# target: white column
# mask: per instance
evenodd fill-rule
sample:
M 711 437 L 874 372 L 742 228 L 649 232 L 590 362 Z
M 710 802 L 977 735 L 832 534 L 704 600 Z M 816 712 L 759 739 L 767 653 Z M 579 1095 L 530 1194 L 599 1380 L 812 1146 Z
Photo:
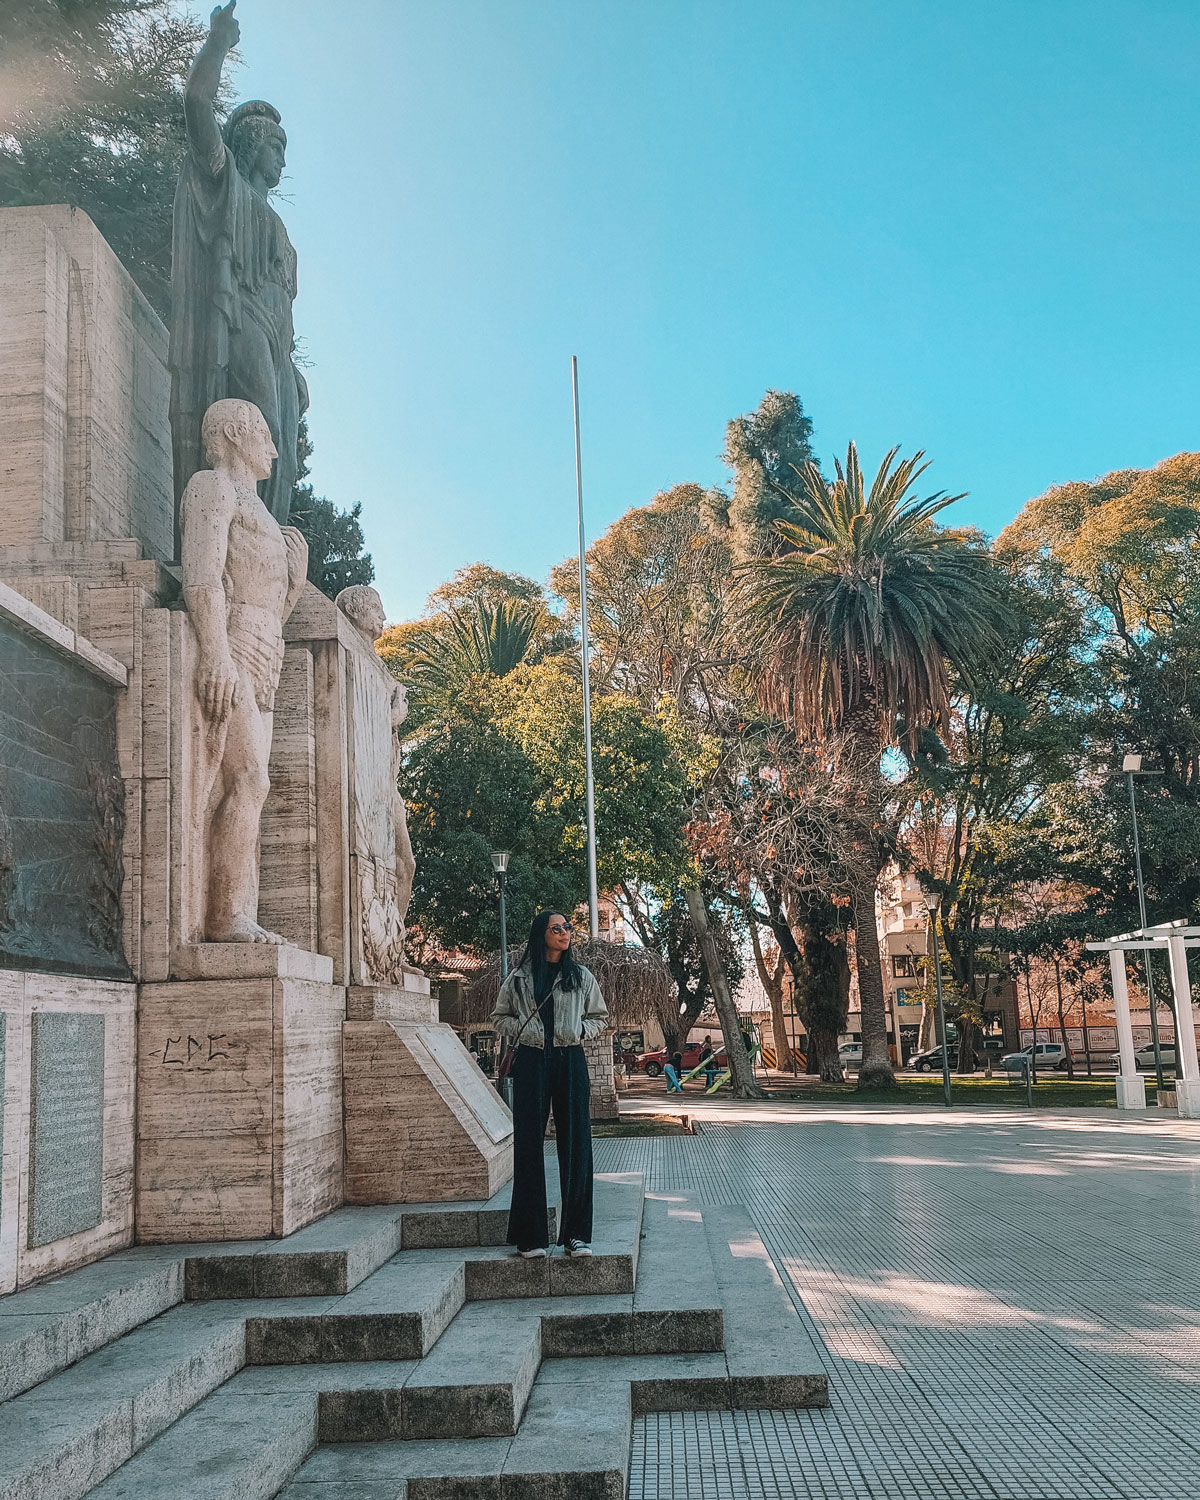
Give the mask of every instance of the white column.
M 1175 1046 L 1177 1081 L 1176 1086 L 1178 1111 L 1180 1118 L 1200 1118 L 1200 1062 L 1198 1058 L 1191 1004 L 1191 992 L 1185 944 L 1182 936 L 1171 936 L 1168 940 L 1175 1020 Z
M 1109 949 L 1109 956 L 1120 1059 L 1120 1066 L 1116 1083 L 1118 1110 L 1146 1110 L 1145 1080 L 1137 1071 L 1127 988 L 1125 953 L 1121 948 Z

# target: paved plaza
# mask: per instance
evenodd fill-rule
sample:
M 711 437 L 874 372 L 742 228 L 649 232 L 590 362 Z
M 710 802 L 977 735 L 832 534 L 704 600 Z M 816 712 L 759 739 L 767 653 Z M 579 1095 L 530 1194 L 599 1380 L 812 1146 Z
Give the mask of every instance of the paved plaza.
M 714 1105 L 689 1103 L 701 1120 L 699 1135 L 597 1140 L 597 1169 L 644 1171 L 649 1191 L 683 1190 L 710 1204 L 746 1204 L 822 1349 L 830 1380 L 830 1408 L 804 1412 L 660 1414 L 636 1423 L 629 1500 L 886 1497 L 890 1500 L 1181 1500 L 1200 1492 L 1200 1127 L 1159 1117 L 1121 1119 L 1111 1111 L 1041 1113 Z

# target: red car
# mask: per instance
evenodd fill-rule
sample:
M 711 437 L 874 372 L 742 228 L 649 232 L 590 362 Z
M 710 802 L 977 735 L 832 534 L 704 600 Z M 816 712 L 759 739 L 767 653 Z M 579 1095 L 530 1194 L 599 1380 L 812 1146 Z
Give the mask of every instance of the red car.
M 671 1056 L 665 1048 L 642 1054 L 637 1058 L 637 1067 L 651 1077 L 658 1077 Z M 699 1066 L 702 1043 L 688 1043 L 683 1052 L 682 1072 L 686 1073 Z M 713 1050 L 714 1063 L 717 1069 L 722 1070 L 728 1065 L 724 1048 L 722 1046 Z

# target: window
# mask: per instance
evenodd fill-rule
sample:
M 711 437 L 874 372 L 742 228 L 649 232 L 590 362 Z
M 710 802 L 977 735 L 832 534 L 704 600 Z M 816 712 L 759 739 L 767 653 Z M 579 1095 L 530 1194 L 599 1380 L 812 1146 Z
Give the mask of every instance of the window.
M 916 960 L 914 954 L 899 953 L 892 956 L 892 969 L 894 977 L 916 978 Z

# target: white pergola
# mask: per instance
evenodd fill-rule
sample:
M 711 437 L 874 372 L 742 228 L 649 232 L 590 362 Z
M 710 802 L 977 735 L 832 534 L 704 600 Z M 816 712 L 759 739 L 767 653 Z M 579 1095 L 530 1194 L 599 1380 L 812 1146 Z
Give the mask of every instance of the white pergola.
M 1121 1068 L 1117 1080 L 1117 1108 L 1123 1110 L 1144 1110 L 1146 1106 L 1145 1083 L 1136 1066 L 1126 975 L 1126 952 L 1165 949 L 1169 958 L 1175 1026 L 1176 1084 L 1178 1113 L 1181 1118 L 1200 1118 L 1200 1070 L 1192 1008 L 1187 949 L 1200 947 L 1200 927 L 1179 921 L 1150 927 L 1087 944 L 1089 951 L 1105 951 L 1109 954 Z

